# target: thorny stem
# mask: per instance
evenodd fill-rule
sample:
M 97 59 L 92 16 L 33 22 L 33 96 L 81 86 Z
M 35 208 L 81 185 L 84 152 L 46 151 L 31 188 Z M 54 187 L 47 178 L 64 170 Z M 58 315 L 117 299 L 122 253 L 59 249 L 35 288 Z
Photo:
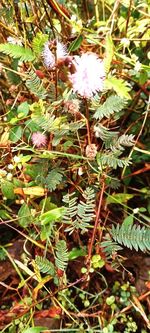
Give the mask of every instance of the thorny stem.
M 90 262 L 90 260 L 92 252 L 94 242 L 97 229 L 100 215 L 102 203 L 103 196 L 105 188 L 105 179 L 103 179 L 103 181 L 100 195 L 98 208 L 97 211 L 96 215 L 95 224 L 94 226 L 91 240 L 88 253 L 87 264 L 91 263 Z

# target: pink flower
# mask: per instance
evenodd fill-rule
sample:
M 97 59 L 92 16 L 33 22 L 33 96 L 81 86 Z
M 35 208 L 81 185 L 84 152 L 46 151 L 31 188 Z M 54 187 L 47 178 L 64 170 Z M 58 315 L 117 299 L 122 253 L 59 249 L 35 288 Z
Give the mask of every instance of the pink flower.
M 34 132 L 32 135 L 31 139 L 33 143 L 33 145 L 39 148 L 40 147 L 45 146 L 47 142 L 47 138 L 46 135 L 45 135 L 40 132 Z
M 74 92 L 79 94 L 83 97 L 88 98 L 92 98 L 94 94 L 95 94 L 99 91 L 103 91 L 103 81 L 105 77 L 104 65 L 102 59 L 101 61 L 95 53 L 83 53 L 80 58 L 79 56 L 75 57 L 74 66 L 75 64 L 76 71 L 75 73 L 70 75 L 70 80 L 72 84 L 73 90 Z
M 45 66 L 52 69 L 55 67 L 56 61 L 56 60 L 60 59 L 65 58 L 67 55 L 67 50 L 65 45 L 57 41 L 56 42 L 56 59 L 55 58 L 55 51 L 53 54 L 52 52 L 49 48 L 49 45 L 54 43 L 52 42 L 46 42 L 44 48 L 43 53 L 42 53 Z

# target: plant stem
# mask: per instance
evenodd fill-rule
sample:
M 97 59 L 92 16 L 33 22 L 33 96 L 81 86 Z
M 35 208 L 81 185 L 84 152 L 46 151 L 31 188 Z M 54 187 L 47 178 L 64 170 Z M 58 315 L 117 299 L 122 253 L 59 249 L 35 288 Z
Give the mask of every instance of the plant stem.
M 85 99 L 86 114 L 86 124 L 87 130 L 88 144 L 89 146 L 91 143 L 91 135 L 90 131 L 89 118 L 89 109 L 87 99 Z
M 89 248 L 87 262 L 90 267 L 90 260 L 93 248 L 93 246 L 94 242 L 97 229 L 100 215 L 102 203 L 103 196 L 105 188 L 105 181 L 103 178 L 102 188 L 100 194 L 99 203 L 96 215 L 95 223 L 93 231 L 91 240 Z

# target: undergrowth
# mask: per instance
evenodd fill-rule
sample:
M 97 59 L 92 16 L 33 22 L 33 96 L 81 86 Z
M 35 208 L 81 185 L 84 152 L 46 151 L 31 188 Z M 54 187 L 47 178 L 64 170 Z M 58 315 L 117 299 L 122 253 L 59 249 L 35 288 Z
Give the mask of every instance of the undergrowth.
M 149 1 L 77 1 L 8 1 L 2 0 L 0 6 L 0 87 L 0 147 L 1 151 L 0 180 L 1 195 L 0 204 L 0 259 L 1 263 L 0 276 L 0 332 L 13 333 L 39 333 L 45 330 L 49 332 L 99 332 L 103 333 L 136 332 L 147 333 L 150 328 L 149 303 L 150 285 L 149 279 L 150 265 L 150 232 L 149 215 L 150 209 L 148 172 L 149 168 L 149 125 L 148 120 L 150 107 L 149 90 L 150 69 L 149 64 L 150 52 L 148 52 L 150 7 Z

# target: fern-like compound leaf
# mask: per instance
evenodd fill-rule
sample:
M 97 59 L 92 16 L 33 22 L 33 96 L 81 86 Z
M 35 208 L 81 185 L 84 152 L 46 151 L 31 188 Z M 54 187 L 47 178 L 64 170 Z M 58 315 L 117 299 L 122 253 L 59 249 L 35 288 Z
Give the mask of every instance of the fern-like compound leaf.
M 55 263 L 57 268 L 63 271 L 65 271 L 67 267 L 68 263 L 68 258 L 69 258 L 66 242 L 63 240 L 59 240 L 56 244 L 56 254 Z
M 53 263 L 48 260 L 47 258 L 43 258 L 42 256 L 36 256 L 35 261 L 41 273 L 47 274 L 53 276 L 55 276 L 55 269 Z
M 104 117 L 108 118 L 112 115 L 117 112 L 119 112 L 124 109 L 127 103 L 126 99 L 119 97 L 121 96 L 113 95 L 112 95 L 107 98 L 107 99 L 103 104 L 98 107 L 94 115 L 94 118 L 97 119 L 101 120 Z
M 31 61 L 35 60 L 35 56 L 31 49 L 27 48 L 24 48 L 23 46 L 11 44 L 9 43 L 3 43 L 5 44 L 0 44 L 0 52 L 1 52 L 15 59 L 20 59 L 20 61 Z
M 67 224 L 68 224 L 68 226 L 65 230 L 66 232 L 70 232 L 71 234 L 76 228 L 76 230 L 81 229 L 82 233 L 87 231 L 91 224 L 95 216 L 95 193 L 93 189 L 89 188 L 88 188 L 83 192 L 83 196 L 84 200 L 80 200 L 78 204 L 78 199 L 73 192 L 71 195 L 66 195 L 63 199 L 63 200 L 67 205 L 66 211 L 63 217 L 63 222 Z
M 33 94 L 41 99 L 43 99 L 47 96 L 47 92 L 45 88 L 44 89 L 43 84 L 41 80 L 36 74 L 33 70 L 30 70 L 27 74 L 27 76 L 26 83 L 25 83 L 27 88 L 28 88 L 31 93 L 33 93 Z
M 96 125 L 94 127 L 95 136 L 98 138 L 102 138 L 100 139 L 103 140 L 105 143 L 110 142 L 118 137 L 119 132 L 113 131 L 111 131 L 107 128 L 100 124 Z
M 112 240 L 111 239 L 107 239 L 100 244 L 100 245 L 103 249 L 103 251 L 105 254 L 107 258 L 108 259 L 112 258 L 112 256 L 118 252 L 120 250 L 122 250 L 122 247 Z
M 48 35 L 44 34 L 40 32 L 39 31 L 33 39 L 32 46 L 33 50 L 36 55 L 37 56 L 41 55 L 41 54 L 43 50 L 43 48 L 45 44 L 48 40 Z
M 47 176 L 45 180 L 45 184 L 46 186 L 49 190 L 50 191 L 54 191 L 57 187 L 60 183 L 61 184 L 63 176 L 61 172 L 60 173 L 59 169 L 54 169 L 50 171 Z
M 118 96 L 124 99 L 124 98 L 128 99 L 132 99 L 131 98 L 129 94 L 130 88 L 127 82 L 121 79 L 119 79 L 113 76 L 109 76 L 105 81 L 105 88 L 109 90 L 113 90 L 112 89 L 116 92 Z
M 100 167 L 102 168 L 107 166 L 111 168 L 116 169 L 118 167 L 124 168 L 122 167 L 126 166 L 129 166 L 131 162 L 130 158 L 129 157 L 123 158 L 121 160 L 120 156 L 121 152 L 120 151 L 116 151 L 115 153 L 107 151 L 108 152 L 102 153 L 98 153 L 97 156 L 97 161 Z
M 125 246 L 132 250 L 133 249 L 137 250 L 136 251 L 140 250 L 144 252 L 148 250 L 149 252 L 150 248 L 150 229 L 149 229 L 144 226 L 142 228 L 138 225 L 132 225 L 128 226 L 124 224 L 121 225 L 121 227 L 118 223 L 116 227 L 112 226 L 112 228 L 111 233 L 114 240 L 120 244 Z

